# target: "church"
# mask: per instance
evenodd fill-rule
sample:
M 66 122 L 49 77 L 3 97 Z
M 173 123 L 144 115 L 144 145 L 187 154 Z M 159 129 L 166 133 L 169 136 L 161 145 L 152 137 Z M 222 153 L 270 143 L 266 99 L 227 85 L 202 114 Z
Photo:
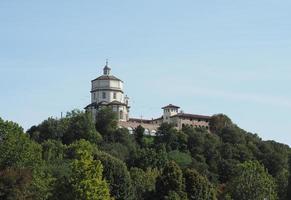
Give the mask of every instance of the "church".
M 91 103 L 85 107 L 85 111 L 92 113 L 93 120 L 95 120 L 99 110 L 105 107 L 109 107 L 117 114 L 119 127 L 123 127 L 128 129 L 131 134 L 137 126 L 141 125 L 145 130 L 145 134 L 154 136 L 156 133 L 159 126 L 163 123 L 169 123 L 173 124 L 179 131 L 183 126 L 188 125 L 194 127 L 204 128 L 209 130 L 209 124 L 210 116 L 191 114 L 180 111 L 180 107 L 172 104 L 162 107 L 163 113 L 161 117 L 154 119 L 146 119 L 130 118 L 129 115 L 130 109 L 129 102 L 129 98 L 126 94 L 125 96 L 123 87 L 124 83 L 122 80 L 111 74 L 111 69 L 108 64 L 107 60 L 103 70 L 103 75 L 102 75 L 91 81 Z

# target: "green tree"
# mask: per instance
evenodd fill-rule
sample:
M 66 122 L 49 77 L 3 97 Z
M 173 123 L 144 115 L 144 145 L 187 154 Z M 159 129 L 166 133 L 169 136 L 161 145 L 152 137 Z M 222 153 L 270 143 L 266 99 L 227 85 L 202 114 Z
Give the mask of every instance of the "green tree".
M 206 177 L 200 175 L 196 170 L 192 169 L 187 169 L 184 174 L 185 182 L 185 190 L 187 193 L 188 199 L 191 200 L 206 200 L 204 199 L 211 200 L 215 200 L 216 198 L 216 194 L 215 190 L 213 186 L 208 180 Z
M 65 144 L 70 144 L 77 140 L 84 139 L 89 141 L 92 143 L 98 143 L 102 140 L 102 136 L 96 131 L 94 122 L 92 117 L 90 113 L 82 112 L 78 110 L 74 110 L 67 113 L 66 117 L 61 119 L 57 119 L 49 118 L 37 126 L 32 126 L 27 132 L 30 136 L 30 138 L 40 143 L 41 143 L 47 140 L 61 140 Z
M 170 161 L 165 167 L 162 172 L 160 176 L 157 179 L 156 185 L 157 197 L 160 199 L 173 199 L 175 196 L 176 200 L 178 195 L 180 199 L 186 199 L 186 195 L 184 191 L 183 176 L 182 171 L 176 163 L 172 161 Z M 171 198 L 168 197 L 170 196 Z
M 100 161 L 93 160 L 92 156 L 89 152 L 85 151 L 79 151 L 80 159 L 75 159 L 72 163 L 71 168 L 72 166 L 72 176 L 70 179 L 70 184 L 72 188 L 73 198 L 80 200 L 111 200 L 110 196 L 108 184 L 106 182 L 102 177 L 103 167 Z
M 157 169 L 153 169 L 149 168 L 146 170 L 145 171 L 139 168 L 131 168 L 130 171 L 132 182 L 134 189 L 136 199 L 142 200 L 147 199 L 151 199 L 155 191 L 155 187 L 156 179 L 159 174 L 159 172 Z
M 166 123 L 162 123 L 164 124 L 161 124 L 157 131 L 156 136 L 154 139 L 154 141 L 156 145 L 157 146 L 161 144 L 165 144 L 166 150 L 169 151 L 179 149 L 179 143 L 178 132 L 175 128 L 173 124 Z
M 144 170 L 151 167 L 151 168 L 155 168 L 162 169 L 166 164 L 168 160 L 166 151 L 164 145 L 159 145 L 156 149 L 152 148 L 143 148 L 138 150 L 136 157 L 132 158 L 131 166 L 141 168 Z
M 212 133 L 218 133 L 225 128 L 232 127 L 233 125 L 233 124 L 230 118 L 227 116 L 223 114 L 217 114 L 212 116 L 209 122 L 210 129 Z
M 4 121 L 0 116 L 0 141 L 5 139 L 8 135 L 13 133 L 14 134 L 22 134 L 23 132 L 23 128 L 16 123 L 15 123 L 11 121 Z
M 16 173 L 21 169 L 31 172 L 32 180 L 31 182 L 24 182 L 26 183 L 30 183 L 28 187 L 29 189 L 28 193 L 31 193 L 31 198 L 38 200 L 47 199 L 50 195 L 51 186 L 52 179 L 50 174 L 46 172 L 44 167 L 44 163 L 42 159 L 42 147 L 38 144 L 33 141 L 31 141 L 27 135 L 21 132 L 21 130 L 17 124 L 13 124 L 13 125 L 9 122 L 4 122 L 4 127 L 9 127 L 3 131 L 8 134 L 0 140 L 0 170 L 6 172 L 10 172 L 6 170 L 13 169 Z M 12 177 L 18 178 L 16 176 L 9 176 Z M 11 188 L 13 186 L 13 184 L 10 184 Z M 14 171 L 9 171 L 12 173 Z M 12 131 L 15 130 L 15 132 Z
M 233 199 L 248 200 L 262 200 L 266 199 L 273 200 L 277 200 L 276 187 L 274 180 L 268 173 L 264 167 L 256 161 L 248 161 L 241 164 L 239 164 L 236 170 L 236 174 L 232 177 L 231 181 L 227 185 L 227 190 L 230 195 Z
M 130 176 L 130 174 L 125 163 L 118 159 L 104 152 L 98 151 L 97 150 L 94 154 L 94 159 L 96 160 L 100 160 L 104 168 L 103 174 L 104 178 L 108 181 L 110 189 L 110 194 L 117 200 L 130 200 L 134 199 L 134 195 L 133 188 Z
M 102 134 L 103 138 L 103 139 L 107 141 L 109 139 L 108 137 L 118 128 L 117 124 L 118 124 L 117 118 L 117 114 L 114 112 L 113 112 L 111 108 L 107 107 L 98 111 L 98 114 L 96 118 L 96 123 L 95 125 L 98 132 Z
M 144 137 L 144 133 L 145 129 L 140 125 L 134 130 L 134 133 L 135 139 L 138 145 L 143 146 L 144 144 L 144 140 L 143 142 Z
M 75 141 L 77 140 L 84 139 L 96 144 L 100 142 L 102 140 L 102 136 L 96 131 L 93 119 L 90 113 L 85 113 L 77 110 L 75 111 L 70 112 L 72 113 L 68 113 L 66 118 L 68 119 L 68 126 L 62 138 L 62 140 L 64 144 L 70 144 Z
M 289 172 L 288 184 L 287 191 L 287 198 L 285 199 L 291 199 L 291 151 L 289 151 L 289 161 L 288 159 L 289 163 L 288 161 L 289 165 L 289 170 L 288 168 Z
M 66 122 L 64 119 L 60 120 L 55 119 L 50 117 L 46 120 L 45 120 L 40 124 L 37 126 L 33 126 L 26 132 L 29 134 L 30 138 L 38 142 L 38 143 L 42 143 L 44 141 L 49 139 L 56 140 L 61 140 L 65 130 L 60 128 Z M 68 127 L 64 127 L 65 129 Z
M 168 154 L 168 159 L 176 162 L 181 168 L 185 168 L 191 164 L 192 162 L 192 160 L 191 155 L 190 155 L 187 153 L 181 152 L 177 150 L 173 150 L 175 151 L 170 151 Z

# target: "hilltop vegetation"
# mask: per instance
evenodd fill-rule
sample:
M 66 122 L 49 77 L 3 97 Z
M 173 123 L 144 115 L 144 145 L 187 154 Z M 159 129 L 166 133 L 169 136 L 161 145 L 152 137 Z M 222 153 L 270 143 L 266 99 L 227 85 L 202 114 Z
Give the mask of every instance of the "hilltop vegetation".
M 127 129 L 118 128 L 116 117 L 112 111 L 105 109 L 100 112 L 95 125 L 89 114 L 78 111 L 72 111 L 65 117 L 61 119 L 49 118 L 38 125 L 32 127 L 25 133 L 18 124 L 0 119 L 0 199 L 17 200 L 114 200 L 203 200 L 207 199 L 234 200 L 286 200 L 291 199 L 291 151 L 288 146 L 274 141 L 264 141 L 256 135 L 245 131 L 233 123 L 227 116 L 220 114 L 212 117 L 210 123 L 211 134 L 205 129 L 186 126 L 181 130 L 177 130 L 170 124 L 161 124 L 156 137 L 144 136 L 144 129 L 140 125 L 131 136 Z

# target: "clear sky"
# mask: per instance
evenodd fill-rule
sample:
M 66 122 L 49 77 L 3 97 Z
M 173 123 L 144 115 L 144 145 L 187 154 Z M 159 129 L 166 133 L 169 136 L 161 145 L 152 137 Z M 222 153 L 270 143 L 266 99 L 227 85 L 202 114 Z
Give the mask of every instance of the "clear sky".
M 226 0 L 205 0 L 201 1 L 185 0 L 99 0 L 85 1 L 67 0 L 62 1 L 52 0 L 48 1 L 30 0 L 0 0 L 0 115 L 3 119 L 16 121 L 26 129 L 50 116 L 60 117 L 60 113 L 77 108 L 81 109 L 90 103 L 90 81 L 100 75 L 107 57 L 113 74 L 125 81 L 125 91 L 131 99 L 131 116 L 149 118 L 161 116 L 161 107 L 169 103 L 180 105 L 185 112 L 209 115 L 217 113 L 225 113 L 238 125 L 248 131 L 259 134 L 263 139 L 271 139 L 291 145 L 291 11 L 291 0 L 246 0 L 242 1 Z

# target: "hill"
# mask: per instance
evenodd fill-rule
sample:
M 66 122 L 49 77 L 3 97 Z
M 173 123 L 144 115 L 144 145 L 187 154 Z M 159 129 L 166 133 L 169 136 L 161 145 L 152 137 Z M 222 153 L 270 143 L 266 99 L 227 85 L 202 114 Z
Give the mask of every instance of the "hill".
M 127 129 L 118 128 L 115 114 L 109 110 L 101 110 L 95 124 L 89 114 L 78 111 L 69 112 L 66 117 L 59 119 L 49 118 L 38 125 L 31 127 L 25 134 L 21 127 L 15 123 L 0 119 L 0 199 L 7 199 L 109 199 L 123 200 L 138 199 L 185 199 L 241 199 L 255 200 L 260 199 L 277 199 L 284 200 L 291 199 L 291 150 L 289 146 L 272 141 L 263 141 L 258 135 L 247 132 L 240 128 L 226 116 L 222 114 L 212 116 L 210 122 L 210 133 L 207 129 L 185 126 L 182 130 L 178 130 L 171 124 L 162 124 L 154 137 L 145 135 L 143 126 L 138 126 L 131 136 Z

